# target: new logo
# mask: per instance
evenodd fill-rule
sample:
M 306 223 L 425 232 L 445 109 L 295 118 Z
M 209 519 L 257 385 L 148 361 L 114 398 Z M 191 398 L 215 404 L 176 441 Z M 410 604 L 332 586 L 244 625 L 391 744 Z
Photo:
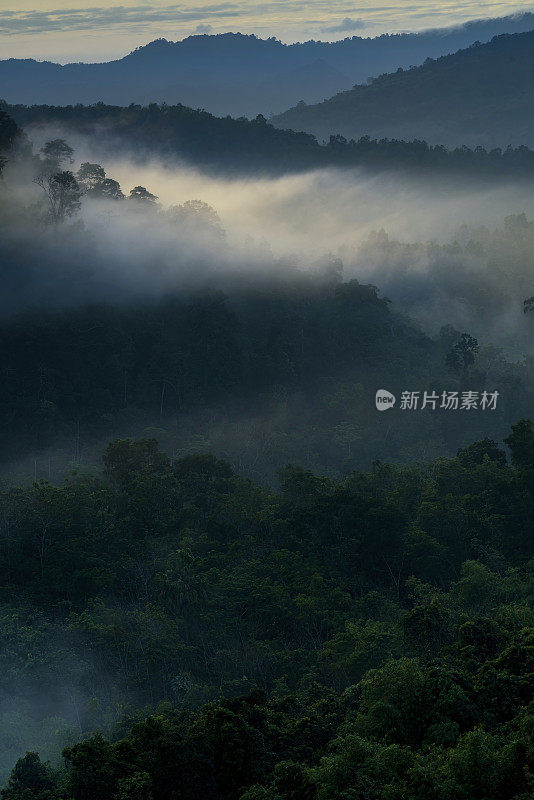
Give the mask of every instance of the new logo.
M 377 410 L 383 411 L 387 410 L 391 408 L 395 405 L 396 400 L 395 396 L 385 389 L 381 389 L 376 392 L 375 402 Z

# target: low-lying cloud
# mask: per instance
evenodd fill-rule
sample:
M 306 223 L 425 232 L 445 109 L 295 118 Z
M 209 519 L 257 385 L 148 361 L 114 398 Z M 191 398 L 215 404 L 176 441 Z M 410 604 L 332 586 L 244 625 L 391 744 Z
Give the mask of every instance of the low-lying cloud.
M 355 19 L 347 17 L 339 23 L 330 26 L 326 26 L 321 29 L 323 33 L 340 33 L 365 29 L 366 25 L 365 21 L 361 19 Z
M 398 308 L 414 317 L 432 334 L 448 323 L 518 352 L 528 349 L 532 321 L 523 314 L 522 301 L 534 293 L 534 226 L 527 221 L 534 218 L 534 197 L 528 184 L 416 179 L 398 175 L 374 175 L 358 170 L 325 169 L 275 178 L 220 178 L 179 163 L 137 163 L 132 159 L 104 158 L 88 140 L 66 136 L 76 148 L 77 167 L 81 161 L 102 162 L 109 177 L 118 180 L 126 194 L 135 186 L 143 185 L 159 198 L 159 207 L 138 206 L 132 201 L 84 201 L 80 225 L 66 225 L 62 231 L 45 228 L 28 243 L 25 231 L 20 231 L 25 243 L 24 265 L 4 255 L 2 312 L 25 305 L 157 298 L 167 293 L 212 285 L 223 289 L 237 279 L 264 280 L 292 269 L 313 270 L 318 261 L 334 258 L 343 261 L 345 278 L 375 284 Z M 27 208 L 38 198 L 38 190 L 29 180 L 17 188 L 18 202 Z M 219 215 L 219 222 L 200 204 L 189 217 L 183 206 L 193 200 L 208 204 Z M 14 179 L 7 168 L 7 184 Z

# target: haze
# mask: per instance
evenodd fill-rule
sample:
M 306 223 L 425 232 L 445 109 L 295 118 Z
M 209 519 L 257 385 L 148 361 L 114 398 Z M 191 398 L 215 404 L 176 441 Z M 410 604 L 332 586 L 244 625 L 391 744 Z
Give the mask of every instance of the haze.
M 316 269 L 319 262 L 338 257 L 343 263 L 345 277 L 375 284 L 395 305 L 418 320 L 429 334 L 448 323 L 468 328 L 484 339 L 506 347 L 510 353 L 531 351 L 532 344 L 521 304 L 530 291 L 532 266 L 528 255 L 514 256 L 500 233 L 506 216 L 526 214 L 528 219 L 534 218 L 534 201 L 528 184 L 502 181 L 494 183 L 453 179 L 440 181 L 385 173 L 372 175 L 360 170 L 323 169 L 277 178 L 219 178 L 182 164 L 156 161 L 140 164 L 132 158 L 106 158 L 85 139 L 58 128 L 40 129 L 32 134 L 37 150 L 49 136 L 64 135 L 76 148 L 75 170 L 83 161 L 100 162 L 127 194 L 136 185 L 145 186 L 158 197 L 161 214 L 144 218 L 125 204 L 86 203 L 82 215 L 89 241 L 79 238 L 75 228 L 62 242 L 45 235 L 42 245 L 49 267 L 25 283 L 17 269 L 5 291 L 3 309 L 38 302 L 75 304 L 110 298 L 158 297 L 176 289 L 200 286 L 213 279 L 223 286 L 238 275 L 254 281 L 281 269 Z M 165 210 L 195 199 L 213 206 L 220 219 L 224 242 L 202 227 L 183 230 Z M 459 241 L 464 248 L 472 238 L 487 250 L 475 257 L 447 245 Z M 78 253 L 79 272 L 75 282 L 69 267 L 73 247 Z M 485 311 L 479 300 L 485 295 L 496 298 Z M 21 181 L 26 187 L 21 198 L 24 204 L 31 202 L 27 181 Z M 7 169 L 7 181 L 13 186 L 20 180 Z
M 463 23 L 469 20 L 500 16 L 534 9 L 532 2 L 447 2 L 443 0 L 412 0 L 408 3 L 377 4 L 371 0 L 365 0 L 353 5 L 337 0 L 312 0 L 263 2 L 255 0 L 239 3 L 226 2 L 208 3 L 198 0 L 185 3 L 123 1 L 118 3 L 87 8 L 77 0 L 25 0 L 16 4 L 11 0 L 0 0 L 0 51 L 2 58 L 20 57 L 48 59 L 64 63 L 71 61 L 99 61 L 119 57 L 141 44 L 157 38 L 180 39 L 194 33 L 219 33 L 231 30 L 255 34 L 261 37 L 275 36 L 287 42 L 311 39 L 333 40 L 355 35 L 374 36 L 387 32 L 414 31 Z

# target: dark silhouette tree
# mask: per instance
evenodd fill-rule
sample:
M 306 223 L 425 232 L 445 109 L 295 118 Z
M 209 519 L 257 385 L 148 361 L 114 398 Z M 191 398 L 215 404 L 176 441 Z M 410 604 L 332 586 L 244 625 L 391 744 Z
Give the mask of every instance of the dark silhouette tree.
M 55 173 L 60 171 L 64 165 L 70 165 L 74 163 L 73 155 L 75 150 L 63 139 L 55 139 L 47 142 L 40 151 L 45 163 L 45 170 L 50 173 Z
M 88 162 L 84 162 L 78 171 L 77 176 L 78 181 L 82 185 L 86 192 L 90 192 L 96 188 L 105 180 L 106 176 L 105 170 L 101 165 Z
M 47 800 L 55 796 L 54 788 L 55 778 L 53 771 L 48 763 L 41 762 L 38 754 L 34 752 L 27 752 L 25 756 L 17 761 L 7 784 L 0 794 L 1 800 Z
M 510 448 L 512 461 L 514 465 L 520 468 L 534 468 L 534 433 L 532 420 L 527 419 L 522 419 L 512 426 L 512 432 L 503 442 Z
M 18 127 L 11 117 L 4 111 L 0 109 L 0 176 L 7 160 L 4 155 L 9 152 L 13 146 L 17 137 L 20 133 Z
M 42 188 L 46 199 L 46 220 L 54 224 L 58 224 L 73 216 L 79 211 L 81 204 L 82 191 L 73 173 L 69 171 L 63 171 L 52 175 L 42 174 L 35 179 L 35 183 Z
M 479 348 L 478 341 L 467 333 L 463 333 L 460 339 L 451 349 L 447 354 L 446 359 L 446 365 L 451 371 L 460 374 L 467 374 L 470 367 L 474 365 Z
M 107 177 L 104 169 L 101 165 L 85 162 L 81 166 L 77 174 L 77 178 L 86 195 L 96 198 L 114 200 L 119 200 L 124 199 L 124 195 L 118 182 L 112 179 Z
M 141 186 L 135 186 L 131 191 L 129 196 L 129 200 L 140 203 L 154 205 L 158 199 L 158 197 L 149 192 L 145 187 Z
M 506 455 L 504 451 L 498 447 L 495 441 L 485 437 L 485 438 L 466 447 L 459 450 L 457 454 L 458 460 L 466 467 L 471 467 L 481 464 L 486 460 L 497 463 L 501 466 L 505 466 L 506 462 Z

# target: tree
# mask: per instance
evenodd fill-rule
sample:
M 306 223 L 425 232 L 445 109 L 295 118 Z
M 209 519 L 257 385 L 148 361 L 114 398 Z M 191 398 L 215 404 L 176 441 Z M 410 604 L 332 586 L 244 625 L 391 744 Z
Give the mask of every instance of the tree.
M 151 782 L 150 775 L 145 772 L 137 772 L 130 776 L 119 780 L 116 795 L 117 800 L 152 800 Z
M 522 419 L 512 426 L 512 433 L 503 441 L 510 448 L 512 461 L 516 467 L 523 468 L 534 468 L 534 433 L 532 420 L 527 419 Z
M 506 455 L 504 451 L 498 447 L 495 441 L 485 437 L 485 438 L 466 447 L 458 450 L 457 457 L 464 467 L 471 467 L 484 463 L 485 459 L 503 466 L 506 464 Z
M 209 232 L 213 235 L 223 238 L 225 233 L 221 227 L 219 216 L 213 207 L 206 203 L 200 200 L 190 200 L 181 205 L 172 206 L 167 213 L 167 217 L 171 222 L 175 222 L 189 230 L 196 231 L 203 233 Z
M 116 180 L 106 177 L 98 187 L 95 186 L 94 195 L 103 199 L 116 200 L 121 200 L 125 198 L 124 194 L 121 189 L 120 184 Z
M 15 141 L 20 132 L 17 125 L 7 113 L 0 109 L 0 176 L 7 160 L 3 156 L 3 154 L 8 152 L 12 148 Z
M 129 196 L 129 200 L 149 205 L 154 205 L 158 199 L 158 197 L 149 192 L 145 187 L 141 186 L 135 186 L 131 191 Z
M 121 486 L 127 485 L 135 476 L 143 472 L 154 473 L 161 473 L 167 470 L 170 462 L 167 456 L 159 451 L 157 441 L 153 439 L 144 439 L 134 442 L 130 440 L 123 440 L 119 439 L 109 444 L 103 456 L 103 461 L 107 476 L 115 483 Z
M 275 797 L 281 800 L 313 800 L 316 795 L 315 785 L 308 777 L 303 769 L 302 765 L 294 763 L 290 761 L 282 761 L 277 764 L 274 771 L 273 788 Z
M 75 215 L 81 207 L 82 191 L 73 173 L 69 171 L 64 171 L 53 175 L 41 174 L 35 179 L 35 183 L 42 188 L 46 199 L 46 219 L 54 224 L 58 224 Z
M 106 800 L 113 795 L 117 782 L 117 768 L 112 746 L 103 738 L 100 733 L 91 738 L 63 751 L 63 755 L 69 766 L 68 779 L 69 796 L 77 800 Z
M 1 800 L 47 800 L 55 795 L 54 789 L 54 774 L 48 763 L 42 763 L 37 752 L 28 752 L 24 757 L 19 759 L 12 771 L 7 785 L 0 793 Z
M 78 181 L 84 188 L 88 192 L 93 190 L 103 182 L 106 177 L 106 173 L 104 169 L 101 165 L 88 162 L 84 162 L 78 171 L 77 176 Z
M 81 166 L 77 174 L 78 180 L 87 195 L 97 198 L 115 200 L 124 199 L 124 195 L 118 182 L 110 178 L 106 177 L 106 173 L 104 169 L 101 165 L 88 162 L 84 162 Z
M 59 172 L 64 164 L 74 164 L 73 154 L 74 156 L 74 151 L 64 139 L 55 139 L 47 142 L 40 151 L 44 159 L 47 172 L 52 173 Z
M 479 349 L 478 341 L 467 333 L 463 333 L 459 341 L 451 348 L 446 357 L 446 364 L 451 371 L 458 374 L 462 373 L 466 375 L 469 369 L 475 362 L 476 355 Z

